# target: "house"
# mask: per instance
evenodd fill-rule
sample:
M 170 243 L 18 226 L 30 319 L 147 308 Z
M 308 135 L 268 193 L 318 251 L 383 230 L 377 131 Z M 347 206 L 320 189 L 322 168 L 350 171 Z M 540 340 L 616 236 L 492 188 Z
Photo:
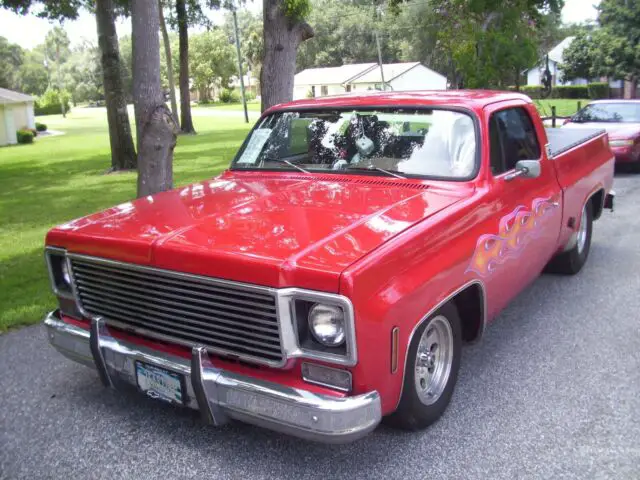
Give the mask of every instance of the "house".
M 17 143 L 17 130 L 26 127 L 31 128 L 35 128 L 34 108 L 34 98 L 28 95 L 2 88 L 0 88 L 0 146 Z
M 571 85 L 579 85 L 588 83 L 587 79 L 576 79 L 564 82 L 561 67 L 562 66 L 564 50 L 570 46 L 575 37 L 570 35 L 548 52 L 549 64 L 549 69 L 551 73 L 552 82 L 552 86 Z M 546 59 L 544 56 L 538 65 L 526 71 L 527 81 L 527 85 L 541 85 L 544 72 L 546 68 Z
M 313 68 L 304 70 L 295 75 L 294 82 L 294 99 L 310 97 L 319 97 L 357 91 L 382 90 L 382 78 L 380 67 L 377 63 L 347 64 L 339 67 Z M 383 64 L 382 69 L 387 89 L 395 91 L 418 90 L 443 90 L 447 88 L 447 78 L 426 67 L 419 62 L 408 62 L 406 63 Z
M 551 73 L 552 82 L 552 86 L 581 85 L 585 85 L 592 81 L 600 82 L 608 80 L 606 78 L 590 79 L 579 78 L 565 81 L 563 78 L 562 67 L 564 52 L 571 44 L 575 37 L 570 35 L 548 52 L 549 62 L 549 69 Z M 537 66 L 530 69 L 524 72 L 527 77 L 527 85 L 541 85 L 543 76 L 546 66 L 546 58 L 542 58 Z M 616 80 L 609 80 L 609 86 L 614 89 L 621 88 L 621 82 Z

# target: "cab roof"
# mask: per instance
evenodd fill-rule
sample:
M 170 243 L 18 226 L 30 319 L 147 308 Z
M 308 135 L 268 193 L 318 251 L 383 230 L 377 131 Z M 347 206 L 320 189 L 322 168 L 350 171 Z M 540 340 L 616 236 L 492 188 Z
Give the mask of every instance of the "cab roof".
M 277 105 L 267 111 L 271 112 L 281 110 L 301 109 L 359 107 L 412 107 L 435 106 L 465 107 L 469 109 L 481 109 L 490 104 L 503 101 L 520 100 L 531 103 L 530 98 L 522 94 L 510 92 L 483 90 L 440 90 L 438 91 L 371 92 L 363 93 L 353 93 L 309 99 L 302 99 Z

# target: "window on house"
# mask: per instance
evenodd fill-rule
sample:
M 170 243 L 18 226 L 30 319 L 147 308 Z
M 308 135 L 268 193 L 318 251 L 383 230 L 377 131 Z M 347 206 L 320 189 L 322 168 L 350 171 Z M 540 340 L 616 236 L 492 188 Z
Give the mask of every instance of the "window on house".
M 518 107 L 503 110 L 492 114 L 489 125 L 490 145 L 490 161 L 492 174 L 497 175 L 514 169 L 517 162 L 521 160 L 540 159 L 541 151 L 533 123 L 529 115 L 524 108 Z
M 311 86 L 311 91 L 312 97 L 316 97 L 316 90 L 315 85 L 313 86 Z
M 347 86 L 346 84 L 345 91 L 347 92 L 351 92 L 351 86 L 349 83 Z
M 321 96 L 327 96 L 328 94 L 328 86 L 324 85 L 322 85 L 321 88 Z

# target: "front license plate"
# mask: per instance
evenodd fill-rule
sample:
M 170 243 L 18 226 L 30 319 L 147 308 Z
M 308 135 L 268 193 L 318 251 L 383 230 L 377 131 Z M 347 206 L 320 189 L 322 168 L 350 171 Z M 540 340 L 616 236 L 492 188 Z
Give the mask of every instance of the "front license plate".
M 157 398 L 169 402 L 183 404 L 183 398 L 182 379 L 181 375 L 164 369 L 140 362 L 136 362 L 136 372 L 137 382 L 140 389 L 152 398 Z

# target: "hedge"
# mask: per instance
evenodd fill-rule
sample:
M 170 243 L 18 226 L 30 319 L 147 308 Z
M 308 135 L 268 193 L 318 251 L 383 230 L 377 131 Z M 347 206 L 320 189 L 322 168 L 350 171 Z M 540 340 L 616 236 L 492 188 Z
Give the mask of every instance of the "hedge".
M 558 99 L 594 99 L 609 98 L 609 87 L 607 83 L 590 83 L 586 85 L 575 85 L 557 86 L 552 88 L 551 93 L 547 98 Z M 527 85 L 520 87 L 520 91 L 533 99 L 542 99 L 542 86 L 538 85 Z M 514 87 L 508 88 L 513 91 Z
M 62 111 L 60 103 L 52 104 L 45 105 L 41 106 L 36 102 L 34 105 L 34 115 L 37 116 L 58 114 L 62 114 Z M 69 105 L 67 102 L 65 105 L 65 113 L 70 111 Z
M 39 122 L 37 122 L 35 123 L 36 127 L 36 130 L 39 132 L 43 132 L 47 131 L 47 125 Z
M 32 131 L 30 130 L 25 129 L 21 129 L 16 132 L 17 136 L 17 142 L 21 144 L 28 144 L 33 143 L 34 135 Z
M 60 97 L 61 93 L 57 90 L 53 89 L 49 89 L 34 102 L 34 115 L 44 115 L 61 114 L 62 110 L 60 102 Z M 69 95 L 66 91 L 62 91 L 62 96 L 65 106 L 65 111 L 69 112 Z
M 589 99 L 603 99 L 610 98 L 610 88 L 608 83 L 604 82 L 597 82 L 595 83 L 590 83 L 587 85 L 589 92 Z

